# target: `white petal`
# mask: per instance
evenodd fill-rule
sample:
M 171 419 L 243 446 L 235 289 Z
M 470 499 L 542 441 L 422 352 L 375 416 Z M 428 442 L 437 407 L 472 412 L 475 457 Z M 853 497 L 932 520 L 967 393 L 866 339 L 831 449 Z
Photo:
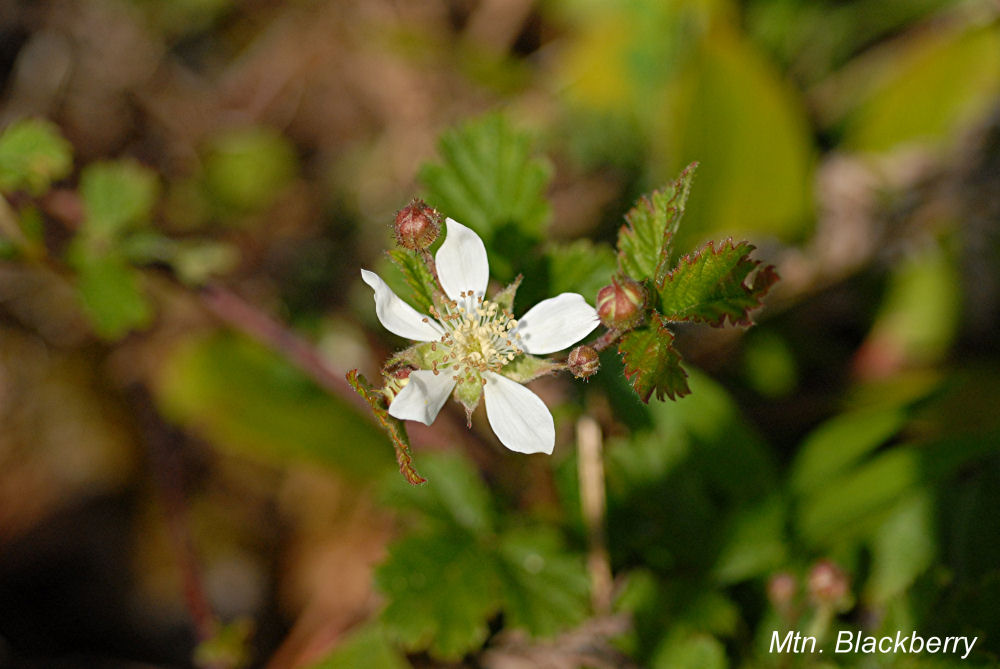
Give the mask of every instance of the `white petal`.
M 518 321 L 518 329 L 524 350 L 531 354 L 547 354 L 564 349 L 581 340 L 596 328 L 599 322 L 596 310 L 588 304 L 581 295 L 574 293 L 563 293 L 555 297 L 544 300 L 527 311 Z
M 547 407 L 537 395 L 522 385 L 501 375 L 491 372 L 484 372 L 483 377 L 486 381 L 484 393 L 486 411 L 489 422 L 500 441 L 509 449 L 521 453 L 552 453 L 555 437 L 554 420 Z
M 431 341 L 438 340 L 444 333 L 443 329 L 433 320 L 421 314 L 395 294 L 387 284 L 374 272 L 361 269 L 362 279 L 373 289 L 377 316 L 382 325 L 391 332 L 407 339 L 418 341 Z
M 444 372 L 437 374 L 429 370 L 415 370 L 409 375 L 407 383 L 392 401 L 388 412 L 391 416 L 403 420 L 414 420 L 429 425 L 433 422 L 452 390 L 456 383 L 451 375 Z
M 435 257 L 438 276 L 442 287 L 449 298 L 456 301 L 461 300 L 460 293 L 472 291 L 479 296 L 485 295 L 489 277 L 489 269 L 487 255 L 483 241 L 474 231 L 450 218 L 446 219 L 447 232 L 446 237 Z

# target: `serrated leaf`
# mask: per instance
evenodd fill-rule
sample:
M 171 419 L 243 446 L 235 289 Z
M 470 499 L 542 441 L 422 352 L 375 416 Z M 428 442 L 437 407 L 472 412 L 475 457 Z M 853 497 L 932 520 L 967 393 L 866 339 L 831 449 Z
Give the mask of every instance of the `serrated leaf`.
M 381 618 L 388 634 L 410 651 L 428 650 L 433 656 L 445 660 L 456 660 L 481 646 L 489 632 L 487 621 L 499 608 L 498 578 L 495 558 L 481 547 L 474 536 L 457 529 L 428 536 L 412 536 L 390 546 L 388 559 L 375 572 L 376 583 L 389 600 Z
M 413 305 L 422 313 L 430 314 L 435 303 L 434 296 L 438 291 L 434 279 L 421 257 L 415 252 L 405 249 L 393 249 L 386 252 L 402 273 L 411 291 Z
M 697 163 L 692 163 L 686 167 L 675 181 L 652 193 L 650 197 L 642 197 L 625 216 L 627 224 L 620 228 L 618 238 L 618 260 L 620 269 L 637 281 L 658 278 L 665 273 L 671 255 L 672 241 L 682 217 Z
M 551 531 L 529 530 L 514 530 L 500 537 L 500 566 L 501 592 L 504 604 L 504 611 L 512 626 L 525 629 L 534 636 L 551 636 L 584 620 L 588 612 L 588 577 L 581 557 L 564 551 L 557 537 Z
M 80 189 L 86 213 L 82 233 L 93 238 L 106 239 L 113 237 L 127 227 L 148 223 L 159 189 L 156 174 L 133 161 L 92 163 L 81 172 Z
M 109 255 L 102 257 L 81 256 L 75 265 L 78 271 L 77 290 L 85 310 L 97 334 L 106 339 L 112 340 L 120 338 L 132 330 L 148 325 L 153 315 L 152 307 L 141 290 L 138 273 L 118 257 Z
M 674 336 L 667 326 L 666 321 L 657 314 L 653 314 L 652 322 L 646 326 L 628 332 L 619 343 L 618 351 L 622 355 L 625 375 L 643 402 L 648 403 L 650 396 L 655 392 L 657 399 L 662 401 L 665 396 L 674 399 L 686 395 L 690 392 L 687 382 L 687 375 L 681 364 L 681 357 L 672 345 Z
M 549 294 L 556 295 L 566 292 L 580 293 L 592 304 L 599 289 L 611 282 L 611 277 L 616 268 L 616 255 L 611 248 L 603 244 L 596 244 L 584 238 L 568 244 L 550 244 L 546 250 L 550 274 Z
M 24 188 L 34 195 L 39 195 L 49 188 L 50 183 L 68 175 L 72 167 L 72 147 L 61 135 L 57 127 L 50 122 L 38 119 L 24 119 L 11 124 L 0 135 L 0 191 L 7 192 Z
M 372 387 L 364 377 L 356 369 L 348 372 L 346 377 L 348 381 L 358 394 L 367 401 L 380 425 L 385 429 L 393 443 L 400 471 L 409 483 L 416 485 L 424 483 L 425 479 L 418 474 L 413 464 L 409 442 L 403 422 L 389 415 L 383 395 Z
M 749 313 L 760 306 L 763 298 L 778 278 L 773 267 L 748 258 L 755 246 L 747 242 L 734 243 L 727 239 L 716 250 L 714 242 L 710 242 L 696 252 L 681 259 L 680 263 L 657 283 L 660 310 L 668 321 L 700 321 L 715 326 L 722 326 L 727 319 L 734 325 L 750 326 Z
M 436 208 L 475 230 L 488 240 L 498 228 L 509 224 L 531 237 L 540 234 L 549 217 L 550 207 L 544 195 L 551 175 L 551 168 L 547 162 L 532 156 L 529 135 L 513 129 L 505 117 L 499 114 L 491 114 L 444 133 L 438 143 L 442 162 L 423 165 L 419 177 L 426 189 L 426 200 Z

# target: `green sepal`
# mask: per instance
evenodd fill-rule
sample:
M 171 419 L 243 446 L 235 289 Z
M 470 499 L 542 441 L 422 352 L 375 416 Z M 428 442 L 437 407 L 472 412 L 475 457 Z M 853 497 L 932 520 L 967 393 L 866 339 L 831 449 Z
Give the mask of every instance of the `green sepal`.
M 562 367 L 559 363 L 555 363 L 545 359 L 539 358 L 526 354 L 521 354 L 501 369 L 501 374 L 519 383 L 523 384 L 535 379 L 552 373 Z
M 416 252 L 407 249 L 400 248 L 387 251 L 388 256 L 401 271 L 408 285 L 411 289 L 414 305 L 420 311 L 425 314 L 429 314 L 436 301 L 436 296 L 439 296 L 440 290 L 421 256 Z
M 662 401 L 665 396 L 674 399 L 690 394 L 686 373 L 681 365 L 681 357 L 672 344 L 674 336 L 667 326 L 667 322 L 659 313 L 654 313 L 650 323 L 643 327 L 631 331 L 624 335 L 619 344 L 618 351 L 622 355 L 625 376 L 644 403 L 648 403 L 650 396 L 655 392 L 657 399 Z
M 409 441 L 402 421 L 390 416 L 382 393 L 374 389 L 365 378 L 356 369 L 348 372 L 346 376 L 347 380 L 359 395 L 367 401 L 379 423 L 388 434 L 394 445 L 396 456 L 400 471 L 409 483 L 416 485 L 424 483 L 425 479 L 420 476 L 413 465 Z
M 471 426 L 471 416 L 473 411 L 477 408 L 483 393 L 483 386 L 478 377 L 471 379 L 464 379 L 457 383 L 454 391 L 453 396 L 465 409 L 467 419 L 467 423 Z
M 502 309 L 511 312 L 513 311 L 513 305 L 517 289 L 520 285 L 524 276 L 519 274 L 514 281 L 492 297 L 491 300 L 495 303 Z
M 778 278 L 773 266 L 748 258 L 755 247 L 747 241 L 734 244 L 730 238 L 721 243 L 717 250 L 713 241 L 709 242 L 699 250 L 682 258 L 678 265 L 657 282 L 659 308 L 668 321 L 701 321 L 720 328 L 727 320 L 734 325 L 751 326 L 750 312 L 761 306 L 763 298 Z
M 638 281 L 653 279 L 659 281 L 669 268 L 673 239 L 684 211 L 697 163 L 690 163 L 675 181 L 654 192 L 648 197 L 642 197 L 626 215 L 627 225 L 620 227 L 618 238 L 618 261 L 621 271 Z

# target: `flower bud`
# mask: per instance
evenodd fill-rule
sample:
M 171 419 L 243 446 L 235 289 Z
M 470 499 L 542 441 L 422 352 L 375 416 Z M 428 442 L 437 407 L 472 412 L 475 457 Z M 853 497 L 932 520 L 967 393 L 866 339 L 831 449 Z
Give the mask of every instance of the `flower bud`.
M 600 367 L 600 362 L 598 352 L 592 347 L 584 345 L 576 348 L 571 351 L 567 359 L 567 364 L 570 370 L 576 378 L 588 378 L 597 372 Z
M 440 227 L 440 216 L 436 210 L 430 207 L 420 199 L 415 199 L 396 214 L 394 229 L 397 242 L 400 246 L 410 250 L 420 250 L 428 248 L 439 235 Z
M 787 572 L 780 572 L 771 576 L 767 584 L 767 595 L 773 607 L 779 611 L 785 611 L 790 607 L 794 600 L 798 586 L 797 582 L 794 576 Z
M 617 276 L 612 279 L 612 284 L 604 287 L 598 293 L 596 302 L 598 315 L 602 323 L 610 329 L 627 330 L 635 328 L 642 323 L 646 304 L 646 292 L 641 284 L 625 276 Z
M 849 593 L 849 579 L 846 573 L 837 565 L 829 560 L 821 560 L 812 567 L 808 576 L 808 588 L 811 600 L 820 605 L 839 606 L 847 600 Z

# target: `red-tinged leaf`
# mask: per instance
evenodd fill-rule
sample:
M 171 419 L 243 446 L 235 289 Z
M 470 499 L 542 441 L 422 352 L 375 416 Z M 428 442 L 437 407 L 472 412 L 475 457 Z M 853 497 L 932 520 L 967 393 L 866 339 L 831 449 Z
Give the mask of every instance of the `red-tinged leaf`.
M 697 163 L 692 163 L 682 171 L 677 180 L 652 193 L 649 197 L 642 197 L 626 215 L 627 225 L 621 227 L 618 238 L 618 267 L 625 273 L 638 281 L 654 278 L 658 281 L 668 271 L 673 238 L 682 217 Z
M 668 321 L 701 321 L 720 328 L 727 319 L 732 325 L 751 326 L 750 312 L 760 307 L 764 297 L 778 278 L 773 266 L 748 258 L 755 247 L 747 242 L 733 243 L 731 239 L 724 241 L 717 250 L 711 241 L 699 250 L 687 256 L 656 285 L 659 298 L 659 309 Z
M 618 349 L 623 358 L 625 375 L 643 402 L 648 403 L 650 396 L 655 392 L 657 399 L 662 401 L 665 396 L 674 399 L 681 397 L 690 393 L 687 381 L 687 374 L 681 365 L 681 357 L 672 345 L 674 336 L 667 326 L 667 322 L 658 314 L 654 313 L 650 324 L 627 333 L 620 342 Z
M 402 421 L 390 416 L 381 393 L 374 389 L 359 371 L 355 369 L 348 372 L 346 376 L 348 381 L 358 394 L 368 402 L 376 418 L 389 435 L 393 442 L 400 471 L 409 483 L 416 485 L 423 484 L 426 480 L 418 474 L 413 465 L 409 442 Z

